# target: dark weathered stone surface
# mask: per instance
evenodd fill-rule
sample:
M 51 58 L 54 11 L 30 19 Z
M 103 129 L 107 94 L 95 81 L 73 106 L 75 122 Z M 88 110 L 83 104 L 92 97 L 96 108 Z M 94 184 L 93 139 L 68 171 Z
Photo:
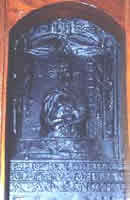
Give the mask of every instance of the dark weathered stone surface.
M 10 116 L 9 125 L 9 131 L 10 139 L 16 143 L 10 149 L 10 200 L 18 199 L 39 200 L 57 200 L 61 199 L 74 200 L 100 200 L 124 200 L 125 187 L 124 183 L 122 141 L 120 125 L 120 85 L 118 81 L 120 74 L 120 46 L 112 35 L 103 31 L 101 28 L 85 20 L 74 18 L 69 18 L 65 19 L 59 19 L 36 26 L 22 35 L 15 38 L 11 44 L 12 52 L 12 60 L 10 64 L 13 70 L 9 74 L 9 87 L 8 104 Z

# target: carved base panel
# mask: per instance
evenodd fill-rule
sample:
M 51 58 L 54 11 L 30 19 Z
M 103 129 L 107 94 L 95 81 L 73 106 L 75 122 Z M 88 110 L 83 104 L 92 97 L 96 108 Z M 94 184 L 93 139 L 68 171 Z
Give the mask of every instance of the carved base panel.
M 94 139 L 90 139 L 88 140 L 85 138 L 69 138 L 65 137 L 67 138 L 56 138 L 58 139 L 52 138 L 48 138 L 40 139 L 36 138 L 35 140 L 33 139 L 21 139 L 17 144 L 16 149 L 16 153 L 13 157 L 14 160 L 26 160 L 31 159 L 29 160 L 54 159 L 54 160 L 61 159 L 75 159 L 90 160 L 94 161 L 95 160 L 105 160 L 105 158 L 112 159 L 114 154 L 113 150 L 111 150 L 111 156 L 110 153 L 110 149 L 114 149 L 113 148 L 113 144 L 111 141 L 107 140 L 107 145 L 109 149 L 108 153 L 107 150 L 105 146 L 105 140 L 104 143 L 100 144 L 100 141 Z
M 40 161 L 31 160 L 25 161 L 17 160 L 11 160 L 10 165 L 10 200 L 62 200 L 60 199 L 67 200 L 125 200 L 125 189 L 124 180 L 123 165 L 120 163 L 115 161 L 111 162 L 100 162 L 76 161 L 72 160 L 68 161 L 57 160 L 57 161 L 48 160 Z

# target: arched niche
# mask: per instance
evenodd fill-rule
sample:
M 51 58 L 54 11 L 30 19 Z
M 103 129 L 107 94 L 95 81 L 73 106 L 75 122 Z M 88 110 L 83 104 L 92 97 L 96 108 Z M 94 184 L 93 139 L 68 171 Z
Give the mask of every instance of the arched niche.
M 65 2 L 47 6 L 33 12 L 18 22 L 10 32 L 10 39 L 7 100 L 8 132 L 9 141 L 6 146 L 10 147 L 8 157 L 9 161 L 9 195 L 11 200 L 20 198 L 27 199 L 59 199 L 63 194 L 63 198 L 76 198 L 81 199 L 88 198 L 91 194 L 95 198 L 107 199 L 120 198 L 124 200 L 124 190 L 120 188 L 124 184 L 124 180 L 123 167 L 125 154 L 123 145 L 125 141 L 124 130 L 126 120 L 122 113 L 125 114 L 125 86 L 124 33 L 121 27 L 109 16 L 97 9 L 91 6 L 72 2 Z M 59 175 L 61 168 L 63 173 L 61 178 Z M 114 192 L 112 189 L 113 185 L 115 188 Z M 109 175 L 106 170 L 110 170 Z M 31 178 L 27 177 L 31 174 Z

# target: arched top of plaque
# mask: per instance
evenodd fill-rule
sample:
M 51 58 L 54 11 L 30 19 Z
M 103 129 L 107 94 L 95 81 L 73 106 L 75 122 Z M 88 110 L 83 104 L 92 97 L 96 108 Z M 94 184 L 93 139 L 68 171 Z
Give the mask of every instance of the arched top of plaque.
M 121 41 L 124 36 L 123 25 L 121 28 L 121 24 L 118 24 L 115 19 L 111 17 L 108 13 L 103 11 L 104 10 L 96 6 L 97 3 L 92 4 L 85 2 L 71 0 L 73 1 L 59 1 L 55 3 L 50 2 L 46 5 L 36 10 L 34 10 L 30 13 L 26 15 L 21 19 L 19 20 L 12 30 L 12 32 L 14 28 L 14 33 L 16 37 L 23 32 L 25 32 L 35 25 L 41 24 L 46 21 L 46 22 L 50 20 L 54 20 L 58 18 L 64 18 L 75 17 L 90 21 L 95 24 L 99 26 L 105 31 L 113 34 L 117 39 Z

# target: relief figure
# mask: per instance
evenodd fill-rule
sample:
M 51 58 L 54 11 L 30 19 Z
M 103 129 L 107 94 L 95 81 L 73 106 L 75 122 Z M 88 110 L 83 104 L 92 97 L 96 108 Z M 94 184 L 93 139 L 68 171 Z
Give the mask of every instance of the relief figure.
M 62 90 L 60 89 L 56 89 L 46 96 L 43 102 L 41 114 L 41 126 L 43 130 L 47 129 L 48 138 L 49 137 L 79 137 L 84 134 L 83 133 L 83 127 L 85 127 L 85 122 L 86 118 L 85 107 L 84 105 L 77 104 L 76 99 L 77 101 L 77 97 L 67 88 L 63 88 Z

